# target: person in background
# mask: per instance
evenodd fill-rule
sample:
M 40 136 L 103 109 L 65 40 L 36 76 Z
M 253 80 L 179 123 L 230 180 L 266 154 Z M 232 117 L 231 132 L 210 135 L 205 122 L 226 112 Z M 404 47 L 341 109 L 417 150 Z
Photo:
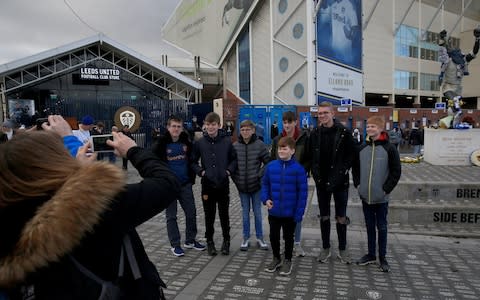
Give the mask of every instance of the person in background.
M 415 122 L 410 132 L 409 139 L 409 144 L 413 146 L 413 155 L 416 156 L 420 156 L 421 154 L 421 147 L 423 143 L 423 132 L 424 131 L 419 128 L 419 123 Z
M 250 244 L 250 208 L 252 208 L 254 215 L 256 239 L 258 246 L 263 250 L 268 250 L 268 246 L 264 240 L 262 224 L 262 209 L 260 196 L 261 184 L 261 179 L 263 175 L 264 167 L 270 160 L 269 153 L 266 146 L 255 134 L 255 124 L 250 120 L 243 120 L 240 125 L 240 134 L 237 141 L 233 145 L 237 154 L 237 162 L 238 166 L 232 178 L 238 190 L 242 207 L 243 229 L 243 240 L 239 250 L 247 251 Z
M 275 120 L 271 126 L 270 131 L 270 135 L 271 139 L 274 139 L 277 135 L 278 137 L 279 131 L 277 121 Z
M 183 119 L 172 115 L 167 121 L 167 133 L 159 138 L 152 148 L 153 153 L 163 161 L 167 163 L 172 172 L 178 177 L 181 185 L 181 190 L 180 197 L 177 199 L 185 214 L 186 226 L 184 247 L 188 249 L 195 249 L 201 251 L 206 250 L 206 246 L 196 241 L 197 226 L 195 200 L 193 195 L 192 186 L 195 182 L 195 174 L 191 168 L 192 146 L 188 133 L 183 131 Z M 167 230 L 168 236 L 170 241 L 172 254 L 178 257 L 184 256 L 185 252 L 181 246 L 181 237 L 177 222 L 177 200 L 170 204 L 166 210 Z
M 357 128 L 356 127 L 353 131 L 352 135 L 355 146 L 357 146 L 357 147 L 361 145 L 363 141 L 362 136 L 359 129 Z
M 104 123 L 99 121 L 93 127 L 90 133 L 92 137 L 93 136 L 96 135 L 101 135 L 105 134 L 104 129 Z M 97 153 L 97 160 L 101 161 L 104 159 L 105 155 L 105 153 Z
M 229 207 L 230 202 L 229 193 L 229 178 L 235 171 L 237 167 L 237 159 L 235 151 L 229 137 L 224 134 L 220 129 L 220 118 L 218 114 L 212 112 L 206 115 L 204 122 L 205 132 L 202 138 L 194 143 L 194 147 L 192 163 L 192 167 L 196 174 L 201 177 L 202 190 L 201 193 L 205 216 L 205 225 L 206 229 L 205 236 L 207 240 L 207 250 L 209 255 L 213 256 L 217 254 L 213 237 L 216 212 L 218 204 L 219 217 L 223 236 L 223 240 L 221 251 L 223 255 L 229 255 L 230 251 L 230 230 Z M 198 162 L 200 158 L 200 165 Z
M 399 146 L 401 142 L 402 138 L 402 136 L 401 131 L 397 128 L 399 127 L 394 127 L 393 129 L 388 132 L 389 142 L 392 144 L 399 150 Z
M 3 143 L 8 141 L 11 140 L 16 133 L 16 132 L 14 129 L 14 121 L 10 120 L 3 121 L 0 133 L 0 143 Z
M 90 141 L 91 131 L 94 123 L 94 119 L 91 115 L 87 115 L 83 117 L 82 118 L 79 124 L 79 129 L 77 130 L 73 130 L 73 135 L 75 136 L 84 144 L 88 143 Z
M 332 194 L 335 204 L 335 211 L 336 227 L 339 251 L 337 257 L 342 263 L 350 264 L 351 260 L 347 245 L 347 227 L 349 220 L 347 216 L 347 212 L 349 181 L 349 172 L 356 149 L 353 142 L 352 133 L 339 122 L 334 119 L 334 114 L 333 105 L 326 101 L 319 104 L 318 109 L 318 118 L 319 126 L 311 133 L 308 144 L 306 158 L 311 166 L 311 171 L 316 187 L 320 213 L 320 224 L 322 243 L 322 249 L 317 260 L 322 263 L 326 263 L 331 256 L 330 244 L 331 219 L 331 210 L 330 212 Z
M 127 185 L 125 175 L 114 166 L 96 161 L 95 155 L 86 156 L 90 142 L 78 148 L 81 143 L 73 136 L 68 124 L 61 116 L 48 116 L 50 125 L 42 124 L 43 131 L 28 131 L 0 146 L 0 157 L 5 158 L 0 160 L 0 235 L 2 239 L 0 246 L 0 290 L 7 290 L 11 299 L 98 299 L 98 287 L 86 286 L 84 280 L 72 276 L 72 257 L 103 280 L 112 281 L 118 277 L 120 259 L 127 270 L 118 285 L 124 299 L 161 299 L 161 286 L 165 287 L 154 264 L 148 258 L 141 240 L 135 228 L 159 213 L 175 200 L 180 190 L 178 180 L 165 164 L 148 151 L 136 146 L 135 142 L 120 133 L 115 133 L 112 141 L 106 141 L 121 156 L 127 156 L 143 178 L 141 182 Z M 127 239 L 138 267 L 137 272 L 131 268 L 130 260 L 121 255 L 121 244 Z M 76 144 L 69 153 L 64 142 L 73 138 Z M 65 129 L 62 136 L 55 128 Z M 70 156 L 71 152 L 77 152 L 77 158 Z M 162 195 L 161 199 L 154 198 L 150 195 Z M 11 164 L 19 167 L 11 169 Z
M 255 134 L 256 134 L 258 139 L 259 139 L 263 142 L 264 140 L 265 128 L 261 122 L 260 120 L 256 125 L 255 130 Z
M 282 121 L 283 129 L 280 135 L 278 135 L 274 138 L 272 142 L 271 155 L 271 160 L 278 158 L 278 142 L 280 138 L 285 136 L 292 137 L 295 141 L 295 158 L 304 168 L 307 175 L 309 168 L 308 163 L 305 158 L 305 148 L 307 143 L 308 137 L 307 133 L 300 130 L 297 126 L 297 118 L 294 112 L 290 111 L 287 111 L 282 114 Z M 305 252 L 301 245 L 301 230 L 303 224 L 299 223 L 296 225 L 294 238 L 295 240 L 294 247 L 294 251 L 297 256 L 305 257 Z
M 130 129 L 129 125 L 124 125 L 122 129 L 122 133 L 126 136 L 133 140 L 135 140 L 134 139 L 130 131 Z M 124 157 L 122 157 L 122 169 L 126 171 L 128 168 L 128 158 Z
M 270 239 L 273 255 L 273 260 L 265 269 L 266 272 L 272 273 L 280 268 L 280 275 L 289 275 L 292 270 L 292 259 L 293 253 L 294 233 L 296 225 L 301 222 L 304 214 L 307 200 L 308 190 L 307 177 L 303 167 L 294 159 L 295 147 L 296 141 L 291 137 L 285 136 L 280 139 L 277 144 L 278 159 L 270 162 L 266 167 L 262 182 L 261 198 L 263 203 L 268 209 L 268 218 L 270 226 Z M 285 243 L 284 258 L 283 263 L 280 254 L 280 238 L 282 229 Z
M 376 236 L 378 231 L 378 248 L 380 268 L 382 272 L 389 272 L 390 267 L 386 259 L 388 220 L 387 221 L 389 196 L 397 184 L 401 176 L 401 165 L 398 151 L 395 146 L 389 143 L 388 135 L 384 130 L 385 122 L 380 116 L 372 116 L 367 121 L 367 135 L 366 144 L 361 147 L 353 163 L 352 172 L 354 185 L 358 190 L 362 203 L 367 231 L 368 245 L 368 253 L 358 260 L 356 264 L 363 265 L 368 265 L 376 262 Z

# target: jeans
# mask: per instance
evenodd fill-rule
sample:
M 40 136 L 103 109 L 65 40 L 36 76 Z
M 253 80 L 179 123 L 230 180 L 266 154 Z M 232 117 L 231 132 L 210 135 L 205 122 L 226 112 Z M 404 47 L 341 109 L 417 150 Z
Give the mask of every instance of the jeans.
M 213 242 L 213 236 L 215 231 L 214 226 L 216 214 L 217 205 L 218 203 L 218 208 L 221 227 L 224 240 L 230 241 L 230 231 L 229 208 L 230 199 L 229 196 L 229 186 L 221 188 L 214 188 L 210 187 L 202 186 L 202 201 L 204 210 L 205 218 L 205 224 L 206 230 L 205 235 L 207 242 Z
M 262 203 L 260 199 L 260 191 L 252 193 L 245 193 L 239 192 L 242 207 L 243 225 L 243 236 L 245 240 L 250 239 L 250 208 L 252 208 L 254 215 L 255 226 L 256 236 L 257 239 L 263 239 L 262 218 Z
M 285 252 L 284 250 L 285 259 L 290 260 L 292 259 L 293 251 L 294 239 L 293 237 L 295 229 L 296 224 L 293 217 L 290 218 L 286 217 L 277 217 L 269 215 L 268 218 L 270 226 L 270 241 L 272 249 L 273 255 L 275 258 L 280 259 L 280 242 L 281 230 L 283 227 L 283 236 L 285 244 Z
M 196 214 L 196 209 L 194 200 L 194 196 L 192 190 L 192 183 L 187 183 L 181 187 L 181 192 L 180 197 L 178 201 L 183 210 L 185 214 L 186 225 L 185 234 L 185 243 L 194 243 L 197 233 Z M 180 246 L 180 233 L 177 222 L 177 201 L 173 201 L 167 208 L 166 210 L 167 230 L 170 243 L 172 247 Z
M 115 163 L 116 161 L 116 157 L 114 153 L 115 152 L 110 152 L 108 156 L 110 164 L 111 163 Z
M 295 227 L 294 240 L 295 244 L 300 244 L 301 240 L 301 233 L 302 225 L 302 221 L 298 222 L 297 222 Z
M 413 155 L 420 155 L 421 153 L 421 145 L 413 145 Z
M 362 201 L 363 209 L 367 231 L 368 243 L 368 254 L 372 256 L 376 256 L 376 228 L 378 232 L 378 239 L 379 257 L 385 257 L 386 253 L 387 235 L 388 223 L 387 219 L 388 211 L 388 202 L 375 204 L 367 204 Z
M 346 217 L 346 212 L 348 201 L 348 189 L 332 192 L 327 191 L 324 189 L 322 189 L 317 186 L 317 195 L 319 204 L 320 216 L 321 218 L 320 223 L 322 238 L 322 245 L 324 250 L 330 248 L 330 230 L 331 226 L 330 221 L 330 209 L 331 197 L 333 193 L 333 195 L 335 206 L 335 217 Z M 341 227 L 345 230 L 337 231 L 339 243 L 339 250 L 346 250 L 346 225 Z

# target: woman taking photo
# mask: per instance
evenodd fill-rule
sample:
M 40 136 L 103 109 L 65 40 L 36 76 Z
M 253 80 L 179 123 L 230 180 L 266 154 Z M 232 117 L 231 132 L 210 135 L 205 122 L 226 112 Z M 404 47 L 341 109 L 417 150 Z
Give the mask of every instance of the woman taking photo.
M 74 149 L 80 145 L 71 138 L 72 134 L 67 122 L 60 116 L 49 116 L 49 122 L 42 125 L 45 130 L 26 132 L 0 146 L 0 291 L 7 291 L 11 299 L 99 299 L 102 287 L 85 285 L 84 281 L 73 275 L 78 273 L 72 258 L 103 280 L 114 282 L 120 291 L 116 299 L 161 299 L 161 286 L 164 286 L 155 267 L 149 259 L 135 228 L 162 211 L 179 195 L 179 185 L 175 176 L 166 165 L 149 152 L 137 146 L 135 142 L 121 133 L 113 133 L 114 140 L 106 142 L 114 147 L 116 155 L 128 158 L 143 178 L 141 182 L 127 185 L 124 172 L 114 165 L 96 161 L 96 157 L 86 152 L 90 144 Z M 161 200 L 150 195 L 162 195 Z M 77 154 L 75 159 L 68 152 Z M 126 247 L 125 240 L 129 241 Z

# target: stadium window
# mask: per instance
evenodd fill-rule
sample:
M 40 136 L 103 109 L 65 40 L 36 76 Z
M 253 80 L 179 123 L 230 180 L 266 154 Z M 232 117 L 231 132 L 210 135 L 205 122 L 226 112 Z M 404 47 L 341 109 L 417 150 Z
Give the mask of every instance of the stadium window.
M 251 92 L 250 63 L 250 51 L 249 36 L 249 32 L 248 28 L 240 35 L 238 43 L 238 61 L 239 83 L 239 89 L 240 97 L 244 100 L 250 103 L 251 99 Z

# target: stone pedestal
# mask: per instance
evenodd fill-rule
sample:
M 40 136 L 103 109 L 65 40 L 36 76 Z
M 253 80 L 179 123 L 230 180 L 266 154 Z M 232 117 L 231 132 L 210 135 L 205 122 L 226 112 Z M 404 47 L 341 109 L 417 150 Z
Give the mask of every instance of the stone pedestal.
M 480 148 L 480 129 L 467 129 L 463 130 L 455 129 L 430 129 L 426 128 L 424 132 L 424 160 L 434 165 L 447 165 L 466 166 L 471 165 L 470 154 L 474 151 Z

